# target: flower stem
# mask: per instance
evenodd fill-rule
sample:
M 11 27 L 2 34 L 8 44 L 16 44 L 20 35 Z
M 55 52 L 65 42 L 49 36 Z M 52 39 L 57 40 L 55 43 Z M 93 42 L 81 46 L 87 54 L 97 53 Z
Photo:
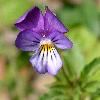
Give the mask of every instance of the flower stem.
M 72 86 L 73 85 L 67 74 L 64 69 L 64 67 L 62 67 L 63 72 L 70 86 Z

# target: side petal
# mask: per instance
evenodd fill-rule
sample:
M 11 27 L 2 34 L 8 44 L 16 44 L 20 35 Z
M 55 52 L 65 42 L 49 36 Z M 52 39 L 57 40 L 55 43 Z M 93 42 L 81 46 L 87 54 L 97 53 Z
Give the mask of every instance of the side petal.
M 39 31 L 44 29 L 44 21 L 43 16 L 39 8 L 38 7 L 34 7 L 34 8 L 27 12 L 22 16 L 18 19 L 20 20 L 16 20 L 18 21 L 15 23 L 15 25 L 19 30 L 29 29 L 33 29 L 35 31 Z
M 58 30 L 58 31 L 63 33 L 68 32 L 68 30 L 63 24 L 55 15 L 55 14 L 52 13 L 52 11 L 50 11 L 48 7 L 46 7 L 46 11 L 44 17 L 44 26 L 45 30 L 50 31 L 54 29 Z
M 56 46 L 57 47 L 61 49 L 67 49 L 72 48 L 73 45 L 71 41 L 66 37 L 64 36 L 66 35 L 59 33 L 61 32 L 56 31 L 52 31 L 51 34 L 50 32 L 48 38 L 51 39 L 51 40 Z
M 21 32 L 20 32 L 17 37 L 15 43 L 16 47 L 17 47 L 23 50 L 24 51 L 33 51 L 37 49 L 41 39 L 41 36 L 37 33 L 31 30 L 25 30 Z

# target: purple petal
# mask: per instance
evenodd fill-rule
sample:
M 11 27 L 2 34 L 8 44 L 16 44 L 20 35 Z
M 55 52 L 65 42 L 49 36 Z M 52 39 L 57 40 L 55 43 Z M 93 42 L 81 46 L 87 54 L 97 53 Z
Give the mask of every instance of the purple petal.
M 52 31 L 52 32 L 48 34 L 51 34 L 47 37 L 51 39 L 51 40 L 58 48 L 63 49 L 67 49 L 72 48 L 72 44 L 73 45 L 71 41 L 66 37 L 64 36 L 65 35 L 57 31 Z
M 63 33 L 68 32 L 68 30 L 58 18 L 47 8 L 49 7 L 46 7 L 46 12 L 44 18 L 44 26 L 45 30 L 49 31 L 48 30 L 50 31 L 54 29 L 58 30 L 58 31 Z
M 23 50 L 24 51 L 32 51 L 36 50 L 40 42 L 41 38 L 41 36 L 35 32 L 31 30 L 25 30 L 19 33 L 15 42 L 16 47 L 17 47 Z
M 56 75 L 59 70 L 62 66 L 62 62 L 60 57 L 56 49 L 54 47 L 52 51 L 52 48 L 50 51 L 49 48 L 45 46 L 44 45 L 43 49 L 42 49 L 32 57 L 31 56 L 30 62 L 31 62 L 33 67 L 35 67 L 35 68 L 39 73 L 43 74 L 47 72 L 52 75 Z M 45 52 L 44 50 L 45 47 Z M 48 51 L 47 49 L 48 48 Z
M 43 16 L 39 8 L 38 7 L 34 7 L 34 8 L 27 12 L 21 17 L 20 18 L 16 23 L 15 25 L 18 29 L 22 30 L 27 29 L 31 29 L 35 31 L 40 31 L 44 29 L 44 21 Z

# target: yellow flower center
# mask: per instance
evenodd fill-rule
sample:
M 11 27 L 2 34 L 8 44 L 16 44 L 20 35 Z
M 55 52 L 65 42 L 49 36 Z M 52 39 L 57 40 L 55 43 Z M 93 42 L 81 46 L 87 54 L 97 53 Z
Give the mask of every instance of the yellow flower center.
M 41 52 L 49 52 L 50 50 L 50 52 L 55 49 L 55 48 L 51 40 L 45 39 L 46 40 L 42 40 L 40 43 L 40 48 Z

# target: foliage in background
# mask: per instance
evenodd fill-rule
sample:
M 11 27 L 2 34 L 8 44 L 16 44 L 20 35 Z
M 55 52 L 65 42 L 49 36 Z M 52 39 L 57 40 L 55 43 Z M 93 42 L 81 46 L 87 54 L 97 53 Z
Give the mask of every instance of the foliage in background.
M 9 96 L 10 97 L 7 99 L 13 100 L 22 100 L 27 99 L 28 95 L 31 95 L 29 94 L 34 93 L 33 85 L 34 77 L 35 77 L 33 73 L 32 67 L 30 65 L 28 61 L 29 57 L 29 54 L 18 51 L 17 50 L 14 44 L 16 34 L 14 33 L 16 32 L 15 28 L 13 29 L 15 21 L 27 10 L 33 6 L 33 0 L 0 0 L 0 22 L 3 24 L 0 24 L 0 57 L 4 57 L 4 60 L 5 66 L 1 66 L 5 68 L 4 73 L 5 73 L 4 76 L 3 81 L 1 78 L 0 83 L 0 91 L 5 90 L 6 90 Z M 6 32 L 7 30 L 7 34 Z
M 48 92 L 40 97 L 40 100 L 93 100 L 99 100 L 100 98 L 100 11 L 99 7 L 96 6 L 95 0 L 82 0 L 82 2 L 77 5 L 75 4 L 70 4 L 69 2 L 73 0 L 62 0 L 61 2 L 65 1 L 64 2 L 64 6 L 59 9 L 56 10 L 57 14 L 57 15 L 64 24 L 69 27 L 69 33 L 65 34 L 70 37 L 73 42 L 73 49 L 61 52 L 62 58 L 64 63 L 63 68 L 55 78 L 55 83 L 52 84 Z M 28 95 L 32 94 L 35 92 L 33 87 L 31 86 L 34 82 L 36 75 L 34 74 L 33 70 L 28 61 L 29 57 L 29 54 L 25 52 L 21 52 L 17 50 L 16 49 L 14 43 L 15 38 L 17 34 L 15 29 L 13 24 L 24 12 L 33 6 L 33 2 L 34 0 L 0 0 L 0 23 L 1 21 L 0 28 L 0 57 L 4 56 L 6 70 L 5 71 L 5 75 L 3 80 L 0 80 L 0 90 L 2 91 L 3 89 L 7 90 L 11 100 L 27 100 Z M 15 37 L 14 38 L 10 43 L 4 40 L 10 41 L 9 36 L 11 34 Z M 38 5 L 42 8 L 43 8 L 42 4 Z M 13 31 L 9 34 L 9 30 Z M 6 33 L 8 36 L 5 38 Z M 4 32 L 7 31 L 7 33 Z

